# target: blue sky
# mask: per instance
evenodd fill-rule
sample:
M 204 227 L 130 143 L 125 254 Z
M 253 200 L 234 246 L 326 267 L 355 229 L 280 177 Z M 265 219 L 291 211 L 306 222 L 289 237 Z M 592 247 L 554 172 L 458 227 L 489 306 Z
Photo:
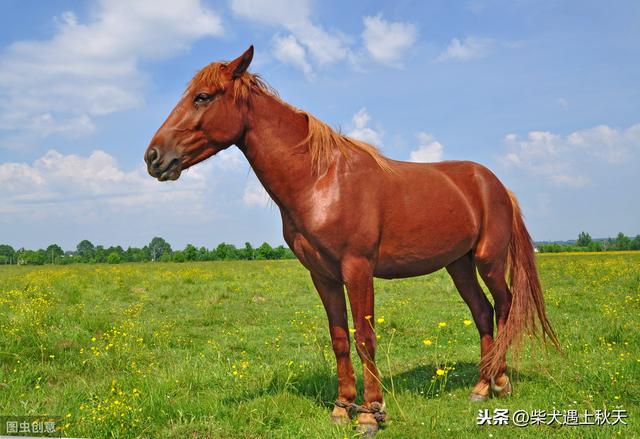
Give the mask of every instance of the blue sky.
M 287 101 L 349 134 L 378 145 L 386 155 L 399 160 L 427 161 L 468 159 L 490 167 L 519 198 L 532 236 L 537 240 L 571 239 L 584 230 L 597 237 L 640 234 L 640 25 L 640 3 L 633 1 L 460 1 L 282 1 L 232 0 L 47 2 L 10 0 L 0 3 L 0 242 L 34 249 L 55 242 L 70 250 L 82 239 L 106 245 L 143 245 L 159 234 L 179 249 L 188 243 L 210 247 L 220 242 L 283 243 L 278 209 L 267 198 L 241 154 L 234 147 L 188 171 L 179 181 L 162 184 L 147 176 L 141 156 L 153 134 L 171 110 L 191 76 L 207 62 L 236 57 L 252 43 L 257 51 L 250 70 L 260 73 Z

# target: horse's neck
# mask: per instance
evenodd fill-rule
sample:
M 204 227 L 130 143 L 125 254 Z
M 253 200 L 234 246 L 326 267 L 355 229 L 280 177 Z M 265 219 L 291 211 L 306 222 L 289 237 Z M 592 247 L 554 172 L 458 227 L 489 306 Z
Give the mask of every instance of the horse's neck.
M 298 147 L 308 134 L 308 121 L 304 115 L 276 99 L 267 95 L 259 94 L 253 97 L 250 112 L 248 118 L 248 127 L 244 137 L 243 145 L 239 145 L 260 181 L 280 208 L 290 211 L 294 209 L 297 196 L 312 186 L 315 180 L 313 175 L 310 155 L 305 148 Z

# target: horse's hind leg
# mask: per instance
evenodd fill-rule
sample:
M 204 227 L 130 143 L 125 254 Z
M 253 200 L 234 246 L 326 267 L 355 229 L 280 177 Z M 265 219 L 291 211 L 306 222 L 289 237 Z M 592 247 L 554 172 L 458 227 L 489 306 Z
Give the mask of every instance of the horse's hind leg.
M 506 267 L 506 248 L 500 251 L 490 252 L 488 246 L 483 246 L 484 251 L 480 251 L 474 256 L 480 275 L 487 286 L 494 300 L 497 325 L 497 335 L 499 336 L 504 331 L 511 307 L 512 299 L 512 295 L 507 284 L 505 273 Z M 497 372 L 492 378 L 492 389 L 497 396 L 504 396 L 510 394 L 512 389 L 509 379 L 505 372 L 506 370 L 506 354 L 499 359 L 499 366 Z
M 475 266 L 470 253 L 450 264 L 446 268 L 460 294 L 469 307 L 480 335 L 481 361 L 489 354 L 493 341 L 493 308 L 481 288 L 478 282 Z M 486 400 L 489 396 L 491 376 L 484 376 L 481 369 L 479 380 L 471 392 L 470 397 L 471 401 L 479 401 Z

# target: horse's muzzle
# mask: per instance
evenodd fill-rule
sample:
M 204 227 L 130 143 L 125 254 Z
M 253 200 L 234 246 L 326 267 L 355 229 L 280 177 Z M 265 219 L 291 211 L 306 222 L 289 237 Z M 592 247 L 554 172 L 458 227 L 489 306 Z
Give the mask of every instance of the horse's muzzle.
M 149 174 L 160 181 L 177 180 L 181 173 L 181 158 L 179 154 L 173 150 L 163 151 L 158 146 L 151 146 L 145 154 L 145 160 Z

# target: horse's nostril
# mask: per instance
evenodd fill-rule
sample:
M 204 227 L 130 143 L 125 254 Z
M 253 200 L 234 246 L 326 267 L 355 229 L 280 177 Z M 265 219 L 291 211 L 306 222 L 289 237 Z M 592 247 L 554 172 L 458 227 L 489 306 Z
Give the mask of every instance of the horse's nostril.
M 152 147 L 147 153 L 147 163 L 152 164 L 157 160 L 159 156 L 159 152 L 157 148 L 156 147 Z
M 162 181 L 169 179 L 175 179 L 180 175 L 181 159 L 179 152 L 172 148 L 161 149 L 156 146 L 152 146 L 144 153 L 144 158 L 147 165 L 147 169 L 150 175 Z

